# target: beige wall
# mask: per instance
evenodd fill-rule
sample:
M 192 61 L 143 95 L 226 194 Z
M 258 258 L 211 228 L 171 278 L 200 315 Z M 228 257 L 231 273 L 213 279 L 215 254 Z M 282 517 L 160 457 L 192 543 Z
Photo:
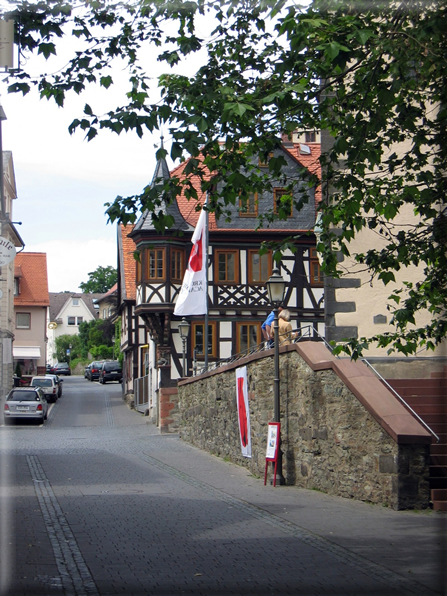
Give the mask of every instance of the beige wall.
M 36 362 L 36 366 L 45 366 L 46 362 L 46 329 L 47 307 L 37 306 L 39 307 L 21 306 L 15 308 L 15 315 L 18 313 L 31 313 L 31 329 L 19 329 L 15 328 L 14 335 L 15 333 L 14 345 L 15 347 L 34 346 L 40 346 L 41 358 Z

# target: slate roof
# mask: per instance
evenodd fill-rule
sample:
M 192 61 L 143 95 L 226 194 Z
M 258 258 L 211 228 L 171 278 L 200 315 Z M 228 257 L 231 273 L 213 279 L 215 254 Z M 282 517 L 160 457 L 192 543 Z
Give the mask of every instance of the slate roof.
M 162 203 L 157 212 L 161 212 L 164 214 L 171 215 L 174 220 L 171 230 L 192 231 L 192 227 L 186 222 L 179 209 L 178 205 L 176 201 L 168 205 L 163 199 Z M 137 232 L 141 230 L 155 232 L 156 229 L 152 221 L 152 212 L 146 210 L 138 220 L 134 227 L 134 232 Z M 157 163 L 151 185 L 152 187 L 159 180 L 164 180 L 169 179 L 170 175 L 168 166 L 165 159 L 157 159 Z
M 315 173 L 321 180 L 321 166 L 319 160 L 321 153 L 321 147 L 320 143 L 307 143 L 311 151 L 309 155 L 300 153 L 300 143 L 294 143 L 289 146 L 285 145 L 281 146 L 297 163 L 297 165 L 308 169 L 311 173 Z M 196 205 L 202 205 L 205 201 L 205 194 L 200 189 L 200 177 L 190 175 L 189 178 L 198 192 L 198 200 L 188 200 L 183 192 L 178 198 L 177 201 L 181 214 L 190 225 L 195 228 L 200 214 L 200 210 L 196 211 Z M 215 213 L 209 213 L 209 231 L 216 230 L 225 231 L 224 227 L 216 225 Z M 171 171 L 171 177 L 176 176 L 181 178 L 188 161 L 188 159 Z M 315 189 L 315 202 L 317 207 L 322 197 L 320 185 Z M 245 229 L 237 229 L 238 232 L 248 231 L 252 232 L 254 228 L 250 227 Z M 212 175 L 209 173 L 204 176 L 205 180 L 210 180 Z M 269 228 L 269 232 L 282 231 L 273 228 Z M 196 159 L 203 162 L 203 156 L 199 155 Z M 234 227 L 230 226 L 226 230 L 234 232 Z
M 21 252 L 16 254 L 14 265 L 14 276 L 20 278 L 19 295 L 14 297 L 14 306 L 50 306 L 48 287 L 47 262 L 45 253 Z
M 74 298 L 78 298 L 82 300 L 90 311 L 93 317 L 97 319 L 98 311 L 94 305 L 94 301 L 103 297 L 104 293 L 81 293 L 63 292 L 55 293 L 51 292 L 49 295 L 50 301 L 50 321 L 54 321 L 57 319 L 65 304 L 70 300 Z

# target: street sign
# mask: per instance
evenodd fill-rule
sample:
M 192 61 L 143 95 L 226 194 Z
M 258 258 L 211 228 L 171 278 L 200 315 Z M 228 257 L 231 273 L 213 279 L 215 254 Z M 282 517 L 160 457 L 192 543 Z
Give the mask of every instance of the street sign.
M 6 238 L 0 236 L 0 266 L 6 265 L 13 261 L 16 255 L 16 250 L 14 245 L 11 241 Z

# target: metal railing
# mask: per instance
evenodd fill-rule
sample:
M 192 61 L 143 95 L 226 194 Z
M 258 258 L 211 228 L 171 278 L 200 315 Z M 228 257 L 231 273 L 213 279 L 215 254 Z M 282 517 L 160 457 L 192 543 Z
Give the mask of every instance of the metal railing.
M 208 368 L 195 361 L 193 364 L 193 376 L 195 376 L 218 369 L 223 366 L 234 363 L 241 359 L 251 355 L 265 351 L 273 348 L 273 342 L 270 346 L 269 343 L 265 341 L 249 349 L 248 349 L 224 359 L 208 364 Z M 324 342 L 327 348 L 332 351 L 332 346 L 326 341 L 324 337 L 320 335 L 312 325 L 307 325 L 300 328 L 293 332 L 295 335 L 291 341 L 294 343 L 298 343 L 307 338 L 311 338 L 315 340 Z
M 411 407 L 404 399 L 380 374 L 372 365 L 366 358 L 359 359 L 370 368 L 374 373 L 386 386 L 400 401 L 418 420 L 436 439 L 439 444 L 440 438 L 429 426 Z
M 143 414 L 149 406 L 149 376 L 147 375 L 142 377 L 136 378 L 134 382 L 134 406 L 137 411 Z

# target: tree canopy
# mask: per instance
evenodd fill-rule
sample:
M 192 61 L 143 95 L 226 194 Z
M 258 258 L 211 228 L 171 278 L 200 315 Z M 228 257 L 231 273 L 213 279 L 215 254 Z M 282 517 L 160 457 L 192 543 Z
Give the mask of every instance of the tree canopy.
M 117 269 L 111 266 L 104 267 L 99 265 L 96 270 L 89 273 L 89 280 L 86 282 L 80 282 L 79 288 L 85 293 L 105 293 L 113 287 L 117 282 Z
M 446 191 L 446 133 L 447 4 L 445 0 L 351 0 L 313 0 L 305 9 L 285 0 L 200 0 L 180 2 L 143 1 L 123 3 L 104 1 L 72 4 L 61 2 L 14 2 L 17 38 L 23 53 L 36 52 L 50 58 L 58 49 L 64 34 L 72 34 L 81 42 L 68 65 L 54 74 L 34 77 L 24 69 L 9 75 L 10 91 L 26 93 L 35 85 L 42 96 L 62 106 L 68 92 L 82 93 L 91 82 L 107 88 L 114 84 L 112 63 L 123 60 L 129 72 L 129 86 L 122 104 L 104 114 L 99 106 L 85 105 L 84 113 L 73 121 L 69 131 L 83 130 L 90 141 L 104 128 L 119 133 L 134 129 L 139 135 L 168 128 L 171 140 L 170 155 L 173 160 L 190 156 L 183 180 L 176 178 L 147 187 L 138 197 L 119 197 L 107 207 L 111 221 L 133 222 L 141 208 L 154 212 L 154 223 L 162 230 L 173 223 L 156 209 L 162 195 L 172 201 L 183 187 L 188 198 L 198 199 L 191 175 L 201 178 L 201 190 L 210 192 L 210 208 L 220 215 L 242 195 L 269 188 L 271 178 L 255 166 L 253 157 L 270 155 L 281 142 L 281 136 L 297 129 L 326 130 L 331 140 L 321 155 L 323 197 L 318 251 L 322 252 L 324 273 L 334 276 L 342 275 L 338 254 L 348 255 L 386 285 L 394 281 L 396 272 L 411 266 L 423 267 L 420 282 L 406 281 L 391 293 L 394 331 L 373 338 L 379 345 L 408 354 L 423 347 L 434 348 L 447 334 Z M 375 230 L 381 242 L 364 252 L 355 252 L 352 240 L 364 229 Z M 156 58 L 166 64 L 166 73 L 158 79 L 159 89 L 152 89 L 150 63 Z M 200 55 L 201 65 L 192 76 L 185 75 L 178 67 Z M 283 159 L 277 157 L 268 161 L 270 174 L 280 175 Z M 347 349 L 356 356 L 367 343 L 363 338 L 351 341 Z M 422 310 L 430 312 L 430 322 L 417 326 L 415 316 Z M 264 225 L 282 214 L 260 214 L 259 225 Z M 415 215 L 403 224 L 398 213 L 407 208 Z M 158 157 L 166 155 L 166 148 L 159 149 Z M 320 183 L 309 176 L 309 185 Z M 297 209 L 304 198 L 295 198 Z M 150 48 L 152 60 L 143 55 Z M 296 180 L 285 181 L 292 188 Z

